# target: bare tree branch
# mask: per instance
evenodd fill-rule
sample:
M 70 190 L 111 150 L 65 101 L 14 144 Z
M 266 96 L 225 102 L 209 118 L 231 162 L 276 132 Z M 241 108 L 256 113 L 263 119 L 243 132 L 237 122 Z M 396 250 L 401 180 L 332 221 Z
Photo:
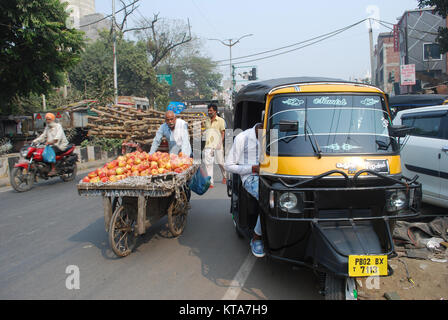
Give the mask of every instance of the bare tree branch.
M 139 30 L 148 30 L 145 34 L 145 39 L 148 51 L 152 59 L 151 64 L 154 68 L 176 48 L 191 41 L 192 40 L 190 24 L 188 20 L 188 29 L 181 32 L 175 27 L 171 28 L 167 25 L 160 26 L 159 21 L 159 13 L 153 15 L 153 17 L 151 21 L 145 18 Z

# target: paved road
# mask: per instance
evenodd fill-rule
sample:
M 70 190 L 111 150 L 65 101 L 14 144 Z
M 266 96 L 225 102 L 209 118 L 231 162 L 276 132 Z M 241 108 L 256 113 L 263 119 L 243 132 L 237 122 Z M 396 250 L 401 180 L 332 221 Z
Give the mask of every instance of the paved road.
M 191 299 L 195 300 L 222 299 L 254 300 L 261 299 L 323 299 L 318 293 L 316 279 L 311 271 L 279 262 L 254 258 L 249 252 L 248 243 L 235 235 L 229 212 L 229 202 L 223 185 L 217 183 L 216 187 L 201 197 L 193 195 L 186 229 L 178 239 L 169 238 L 165 217 L 140 239 L 136 252 L 125 258 L 117 259 L 109 248 L 108 239 L 104 227 L 102 200 L 96 197 L 78 197 L 76 184 L 86 173 L 78 175 L 76 181 L 64 183 L 57 179 L 36 185 L 30 192 L 17 193 L 8 188 L 0 189 L 0 299 Z M 76 269 L 67 269 L 70 265 L 79 268 L 79 289 L 68 290 L 65 283 L 76 273 Z M 71 280 L 67 284 L 77 284 Z

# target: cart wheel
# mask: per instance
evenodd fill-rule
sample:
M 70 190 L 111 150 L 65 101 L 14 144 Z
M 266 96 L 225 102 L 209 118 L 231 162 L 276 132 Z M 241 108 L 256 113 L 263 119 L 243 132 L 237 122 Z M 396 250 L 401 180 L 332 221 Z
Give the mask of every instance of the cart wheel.
M 183 231 L 185 227 L 188 210 L 188 201 L 185 192 L 181 192 L 181 200 L 174 200 L 171 204 L 168 209 L 168 226 L 170 231 L 174 237 L 179 236 Z
M 109 233 L 109 239 L 110 245 L 115 254 L 120 257 L 124 257 L 130 254 L 134 248 L 136 243 L 137 237 L 135 234 L 135 229 L 136 221 L 135 217 L 131 217 L 131 216 L 127 209 L 122 205 L 116 208 L 113 214 L 110 222 Z

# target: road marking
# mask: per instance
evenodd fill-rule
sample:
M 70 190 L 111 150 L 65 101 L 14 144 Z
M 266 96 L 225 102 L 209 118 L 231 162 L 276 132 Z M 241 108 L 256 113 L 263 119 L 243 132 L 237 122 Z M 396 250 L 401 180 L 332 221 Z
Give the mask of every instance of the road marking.
M 249 253 L 244 262 L 237 273 L 232 281 L 231 280 L 230 286 L 221 300 L 236 300 L 242 289 L 257 259 L 257 258 L 251 254 L 253 253 Z

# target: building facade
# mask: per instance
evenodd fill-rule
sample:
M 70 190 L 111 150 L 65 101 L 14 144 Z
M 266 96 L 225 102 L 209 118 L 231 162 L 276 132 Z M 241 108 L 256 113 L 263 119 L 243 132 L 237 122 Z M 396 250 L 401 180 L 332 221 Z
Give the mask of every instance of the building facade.
M 96 41 L 99 37 L 99 32 L 104 29 L 109 30 L 111 27 L 111 21 L 108 19 L 104 19 L 104 15 L 100 13 L 96 13 L 95 8 L 95 0 L 61 0 L 68 3 L 67 10 L 70 15 L 70 19 L 69 24 L 73 27 L 80 30 L 85 32 L 86 38 L 90 41 Z
M 439 15 L 435 14 L 433 8 L 407 11 L 402 16 L 397 24 L 397 28 L 399 40 L 399 46 L 400 64 L 404 65 L 415 64 L 417 87 L 436 85 L 447 79 L 447 54 L 440 54 L 440 48 L 436 41 L 439 27 L 447 27 L 447 19 Z M 411 86 L 400 86 L 401 93 L 409 93 L 419 89 Z
M 400 82 L 400 53 L 394 49 L 394 36 L 393 31 L 389 33 L 383 33 L 379 34 L 377 44 L 375 51 L 375 63 L 376 67 L 375 82 L 376 86 L 380 87 L 382 90 L 391 95 L 394 93 L 394 82 Z

